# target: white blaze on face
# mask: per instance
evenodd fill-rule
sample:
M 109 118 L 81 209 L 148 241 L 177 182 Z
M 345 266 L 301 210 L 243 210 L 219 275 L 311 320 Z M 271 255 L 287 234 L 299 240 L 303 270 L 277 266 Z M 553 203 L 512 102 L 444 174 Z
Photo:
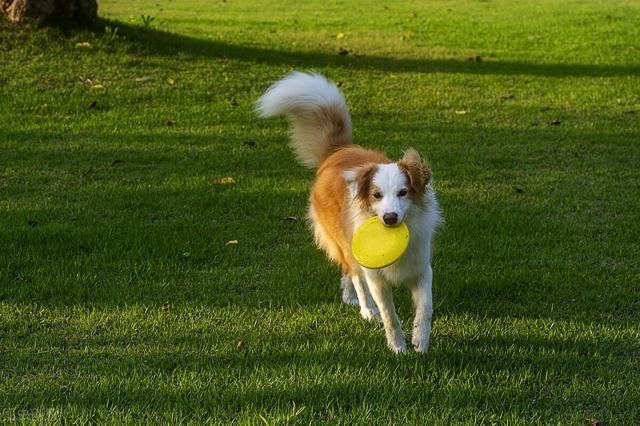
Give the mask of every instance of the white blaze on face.
M 372 188 L 371 207 L 381 222 L 390 225 L 396 225 L 400 223 L 404 220 L 411 203 L 408 196 L 409 184 L 407 177 L 400 169 L 395 162 L 390 164 L 379 164 L 378 169 L 372 179 Z M 397 217 L 394 223 L 394 215 Z

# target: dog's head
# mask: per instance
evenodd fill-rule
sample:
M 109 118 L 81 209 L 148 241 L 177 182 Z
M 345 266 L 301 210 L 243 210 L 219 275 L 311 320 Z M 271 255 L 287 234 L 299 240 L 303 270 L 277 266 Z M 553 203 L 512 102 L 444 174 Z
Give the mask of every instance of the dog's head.
M 395 226 L 403 222 L 411 210 L 415 208 L 422 208 L 426 187 L 431 178 L 431 170 L 427 163 L 423 162 L 416 150 L 410 149 L 405 152 L 404 157 L 396 163 L 382 164 L 369 164 L 345 173 L 344 177 L 349 185 L 353 201 L 359 203 L 361 208 L 373 216 L 377 216 L 382 223 L 388 226 Z

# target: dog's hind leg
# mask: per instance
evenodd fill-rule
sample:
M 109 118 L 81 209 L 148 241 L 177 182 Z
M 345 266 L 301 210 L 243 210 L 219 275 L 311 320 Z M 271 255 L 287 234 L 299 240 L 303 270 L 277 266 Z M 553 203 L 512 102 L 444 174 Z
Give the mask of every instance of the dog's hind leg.
M 340 281 L 340 286 L 342 290 L 342 299 L 345 304 L 350 305 L 358 305 L 359 303 L 358 297 L 352 281 L 348 274 L 344 273 Z
M 369 320 L 378 319 L 380 316 L 378 309 L 371 296 L 367 288 L 367 284 L 365 280 L 360 278 L 357 274 L 351 277 L 351 280 L 357 296 L 360 307 L 360 313 L 363 319 Z

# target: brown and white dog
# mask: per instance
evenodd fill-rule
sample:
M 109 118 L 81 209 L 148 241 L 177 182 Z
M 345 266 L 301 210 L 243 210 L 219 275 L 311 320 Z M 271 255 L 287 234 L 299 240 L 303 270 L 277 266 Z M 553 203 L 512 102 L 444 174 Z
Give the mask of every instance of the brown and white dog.
M 435 230 L 442 221 L 436 197 L 431 184 L 431 170 L 414 149 L 408 149 L 401 160 L 393 162 L 381 153 L 352 144 L 352 129 L 349 111 L 343 96 L 337 87 L 320 75 L 294 72 L 271 86 L 257 102 L 256 109 L 261 118 L 286 114 L 291 124 L 291 145 L 301 165 L 318 169 L 310 197 L 309 216 L 317 243 L 342 270 L 343 301 L 348 304 L 359 304 L 362 317 L 369 320 L 381 315 L 388 344 L 394 352 L 406 352 L 406 344 L 401 323 L 395 311 L 392 295 L 392 286 L 406 284 L 410 287 L 416 312 L 413 328 L 412 343 L 416 351 L 426 352 L 429 344 L 433 306 L 431 257 Z M 374 215 L 387 226 L 395 226 L 405 221 L 410 231 L 410 244 L 404 255 L 391 266 L 375 270 L 362 267 L 354 260 L 351 250 L 352 235 L 361 223 Z

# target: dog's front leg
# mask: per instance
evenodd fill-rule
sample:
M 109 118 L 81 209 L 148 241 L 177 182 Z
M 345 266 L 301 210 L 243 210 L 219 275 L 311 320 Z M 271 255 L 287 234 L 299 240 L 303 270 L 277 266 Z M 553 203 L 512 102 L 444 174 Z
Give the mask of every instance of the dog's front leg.
M 366 270 L 366 277 L 369 290 L 379 310 L 383 323 L 388 345 L 395 353 L 406 352 L 406 343 L 404 334 L 402 330 L 402 325 L 396 313 L 393 301 L 392 289 L 391 285 L 384 281 L 376 271 Z
M 412 344 L 417 352 L 427 352 L 429 345 L 431 330 L 431 323 L 433 310 L 432 293 L 432 284 L 433 274 L 431 266 L 429 264 L 425 271 L 417 281 L 411 286 L 412 297 L 416 310 L 416 314 L 413 326 L 412 340 Z

